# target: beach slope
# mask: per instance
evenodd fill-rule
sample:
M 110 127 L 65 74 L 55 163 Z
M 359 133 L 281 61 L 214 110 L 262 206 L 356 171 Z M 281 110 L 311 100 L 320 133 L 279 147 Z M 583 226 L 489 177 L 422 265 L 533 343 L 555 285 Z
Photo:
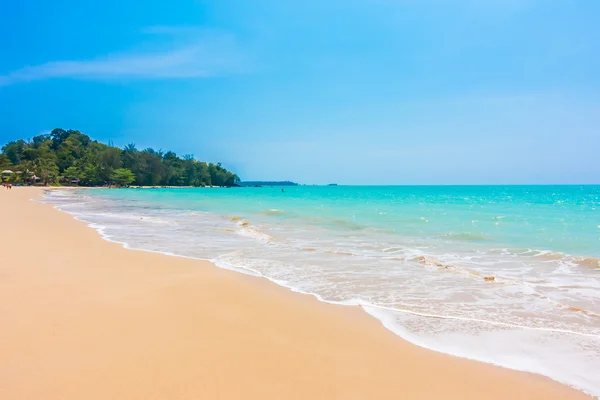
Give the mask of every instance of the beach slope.
M 357 307 L 344 307 L 321 303 L 311 296 L 296 294 L 267 281 L 218 268 L 207 262 L 125 249 L 118 244 L 103 241 L 98 233 L 69 215 L 29 199 L 42 197 L 42 189 L 17 187 L 9 191 L 1 189 L 0 256 L 0 399 L 146 399 L 433 399 L 568 399 L 587 398 L 580 392 L 543 377 L 440 354 L 417 347 L 397 337 Z

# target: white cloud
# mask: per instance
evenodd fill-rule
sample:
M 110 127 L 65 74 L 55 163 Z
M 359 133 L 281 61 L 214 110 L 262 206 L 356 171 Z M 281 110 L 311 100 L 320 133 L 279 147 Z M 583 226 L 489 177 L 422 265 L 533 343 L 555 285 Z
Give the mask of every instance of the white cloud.
M 240 68 L 240 58 L 232 35 L 191 27 L 151 27 L 143 31 L 148 34 L 172 35 L 175 42 L 165 49 L 142 52 L 134 51 L 107 55 L 88 60 L 76 60 L 52 61 L 34 66 L 27 66 L 4 75 L 0 75 L 0 87 L 23 82 L 55 78 L 66 78 L 95 80 L 182 78 L 203 78 L 237 72 Z

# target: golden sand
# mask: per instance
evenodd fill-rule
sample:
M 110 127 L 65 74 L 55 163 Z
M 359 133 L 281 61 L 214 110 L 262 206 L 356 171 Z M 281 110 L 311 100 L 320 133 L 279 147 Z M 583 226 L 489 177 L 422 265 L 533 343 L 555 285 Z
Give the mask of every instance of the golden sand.
M 214 267 L 207 262 L 123 249 L 120 245 L 102 240 L 94 230 L 47 205 L 27 200 L 42 194 L 40 189 L 18 187 L 9 192 L 1 188 L 0 257 L 0 399 L 66 400 L 71 399 L 362 399 L 562 399 L 586 398 L 582 393 L 538 375 L 514 371 L 421 349 L 395 336 L 359 308 L 323 304 L 309 296 L 297 294 L 263 280 Z

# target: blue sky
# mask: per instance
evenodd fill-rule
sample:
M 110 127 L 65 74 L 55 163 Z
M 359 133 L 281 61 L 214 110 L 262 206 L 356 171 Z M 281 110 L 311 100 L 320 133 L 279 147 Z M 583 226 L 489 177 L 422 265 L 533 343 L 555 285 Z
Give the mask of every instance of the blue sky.
M 600 1 L 593 0 L 314 0 L 124 1 L 27 0 L 6 3 L 0 16 L 0 142 L 35 135 L 58 127 L 78 129 L 99 140 L 121 146 L 130 143 L 194 154 L 198 159 L 222 162 L 245 179 L 289 179 L 304 183 L 397 184 L 558 183 L 600 183 Z

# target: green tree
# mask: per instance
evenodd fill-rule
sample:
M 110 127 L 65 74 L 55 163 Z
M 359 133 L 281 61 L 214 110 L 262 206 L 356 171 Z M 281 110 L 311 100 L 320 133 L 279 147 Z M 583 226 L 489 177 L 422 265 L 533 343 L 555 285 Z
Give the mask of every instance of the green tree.
M 56 153 L 51 149 L 52 141 L 50 140 L 48 135 L 40 135 L 33 138 L 31 142 L 27 143 L 24 148 L 22 154 L 22 162 L 25 163 L 28 161 L 24 179 L 29 179 L 29 172 L 32 172 L 40 178 L 40 180 L 44 185 L 53 184 L 57 182 L 59 175 L 59 171 L 56 162 Z
M 119 168 L 114 170 L 112 174 L 111 178 L 114 183 L 119 186 L 127 186 L 131 184 L 135 180 L 135 176 L 133 172 L 126 168 Z
M 12 164 L 9 158 L 4 154 L 0 154 L 0 170 L 8 169 L 8 168 L 12 167 Z
M 70 133 L 69 131 L 65 131 L 65 130 L 61 128 L 57 128 L 52 130 L 50 134 L 50 138 L 52 141 L 54 150 L 58 150 L 58 149 L 65 140 L 69 137 Z
M 73 179 L 79 179 L 81 185 L 94 186 L 108 184 L 114 181 L 115 176 L 119 176 L 119 184 L 129 184 L 134 182 L 140 185 L 180 185 L 203 186 L 208 185 L 231 186 L 240 181 L 237 176 L 223 167 L 220 163 L 214 164 L 197 161 L 192 155 L 186 155 L 182 158 L 169 151 L 155 150 L 149 147 L 140 152 L 133 143 L 121 149 L 98 142 L 76 130 L 56 128 L 48 135 L 38 135 L 27 141 L 21 139 L 4 144 L 0 158 L 0 168 L 5 169 L 9 168 L 18 173 L 12 178 L 23 183 L 35 183 L 33 176 L 38 176 L 43 184 L 53 184 L 59 181 L 69 182 Z M 134 175 L 134 181 L 129 181 L 130 175 L 126 179 L 123 171 L 115 175 L 116 170 L 127 169 Z
M 81 171 L 76 167 L 74 166 L 70 166 L 64 171 L 63 176 L 67 183 L 71 183 L 74 180 L 80 181 L 83 175 Z
M 121 157 L 121 151 L 119 148 L 111 147 L 104 147 L 100 153 L 99 158 L 102 178 L 106 181 L 110 180 L 113 172 L 117 169 L 121 168 L 122 164 Z
M 19 163 L 22 159 L 23 155 L 23 151 L 26 144 L 24 140 L 18 139 L 20 140 L 10 142 L 3 146 L 2 149 L 3 154 L 9 159 L 11 163 L 15 165 Z
M 56 151 L 57 157 L 57 164 L 61 173 L 70 167 L 74 165 L 76 161 L 82 158 L 85 152 L 86 148 L 80 139 L 80 136 L 84 136 L 86 135 L 73 133 L 64 138 Z M 90 143 L 88 139 L 86 143 Z
M 162 182 L 164 171 L 164 167 L 162 162 L 162 158 L 163 154 L 161 150 L 157 151 L 151 148 L 145 148 L 141 153 L 143 161 L 144 168 L 143 173 L 143 184 L 146 185 L 152 185 L 150 186 L 160 185 Z

